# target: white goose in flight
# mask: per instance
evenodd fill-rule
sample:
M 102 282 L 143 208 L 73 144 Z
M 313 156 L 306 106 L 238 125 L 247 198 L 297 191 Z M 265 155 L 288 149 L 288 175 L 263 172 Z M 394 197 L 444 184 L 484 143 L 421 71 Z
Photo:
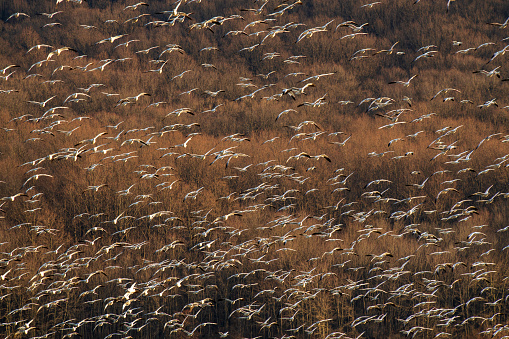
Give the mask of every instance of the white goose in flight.
M 509 24 L 509 17 L 502 23 L 495 23 L 497 22 L 489 23 L 487 24 L 497 26 L 501 29 L 507 28 Z
M 117 40 L 125 36 L 127 36 L 127 34 L 120 34 L 122 35 L 113 36 L 99 41 L 94 44 L 98 45 L 96 44 L 102 44 L 108 42 L 112 43 Z
M 292 87 L 287 89 L 283 89 L 282 94 L 283 95 L 287 94 L 295 100 L 295 96 L 297 95 L 306 94 L 308 93 L 305 93 L 306 88 L 311 87 L 317 87 L 312 83 L 307 83 L 307 84 L 300 88 L 296 87 Z
M 23 16 L 27 17 L 31 17 L 28 14 L 20 12 L 17 12 L 11 15 L 5 20 L 6 22 L 13 18 L 18 18 Z
M 406 81 L 399 81 L 401 80 L 395 81 L 391 81 L 387 84 L 400 84 L 404 86 L 404 87 L 408 87 L 413 79 L 419 75 L 417 74 L 415 75 L 414 75 L 409 79 Z
M 42 102 L 32 101 L 28 101 L 26 102 L 36 104 L 42 107 L 45 107 L 48 102 L 56 97 L 56 96 L 57 95 L 53 96 Z

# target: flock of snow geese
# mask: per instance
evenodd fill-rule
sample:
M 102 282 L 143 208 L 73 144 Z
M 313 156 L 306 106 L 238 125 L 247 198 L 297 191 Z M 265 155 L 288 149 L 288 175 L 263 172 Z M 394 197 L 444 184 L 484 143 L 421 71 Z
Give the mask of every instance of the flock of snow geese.
M 341 82 L 339 69 L 309 74 L 299 73 L 301 63 L 315 65 L 310 55 L 286 55 L 286 44 L 301 46 L 332 35 L 335 43 L 345 44 L 372 36 L 369 24 L 336 18 L 298 23 L 291 21 L 295 12 L 311 10 L 314 0 L 257 1 L 250 7 L 216 8 L 225 12 L 198 22 L 201 5 L 211 5 L 212 0 L 179 0 L 160 12 L 162 1 L 128 3 L 104 22 L 89 22 L 93 16 L 80 18 L 83 0 L 57 0 L 54 13 L 18 12 L 3 18 L 3 27 L 29 24 L 33 20 L 46 20 L 36 29 L 52 33 L 26 47 L 24 60 L 11 60 L 0 52 L 0 119 L 2 126 L 0 201 L 0 332 L 4 338 L 368 338 L 394 337 L 439 338 L 465 337 L 509 338 L 508 250 L 509 136 L 500 125 L 498 130 L 476 129 L 442 116 L 440 108 L 449 105 L 487 114 L 508 110 L 505 97 L 470 100 L 452 80 L 449 86 L 426 93 L 427 103 L 416 103 L 408 92 L 429 68 L 418 69 L 441 54 L 440 48 L 431 44 L 412 51 L 403 49 L 404 41 L 387 42 L 384 50 L 369 46 L 355 51 L 349 59 L 334 61 L 347 67 L 378 57 L 393 60 L 411 55 L 409 78 L 393 79 L 379 93 L 364 99 L 338 97 L 332 85 Z M 502 84 L 508 38 L 461 50 L 462 41 L 450 41 L 456 57 L 491 49 L 484 68 L 472 70 L 479 77 Z M 246 58 L 259 52 L 257 64 L 229 76 L 240 80 L 235 84 L 220 82 L 225 73 L 213 55 L 230 45 L 241 46 L 236 53 Z M 229 110 L 250 110 L 264 119 L 243 114 L 242 118 L 270 127 L 219 135 L 205 129 Z M 123 88 L 122 72 L 130 72 L 133 59 L 144 67 L 137 77 L 156 80 L 165 75 L 170 92 L 149 87 L 133 93 Z M 201 61 L 192 60 L 189 50 L 159 34 L 164 46 L 148 46 L 139 32 L 152 31 L 190 35 Z M 72 22 L 82 31 L 97 37 L 92 44 L 61 45 L 58 30 L 68 29 L 59 19 L 68 13 L 77 17 Z M 220 35 L 221 44 L 203 45 L 197 34 Z M 365 12 L 384 8 L 387 1 L 355 5 Z M 497 35 L 508 27 L 509 20 L 489 23 Z M 440 4 L 448 14 L 463 3 L 450 0 Z M 208 77 L 218 79 L 215 89 L 190 86 L 210 83 Z M 99 102 L 108 102 L 108 113 L 103 112 Z M 362 127 L 351 122 L 367 121 Z M 437 104 L 435 113 L 427 105 Z

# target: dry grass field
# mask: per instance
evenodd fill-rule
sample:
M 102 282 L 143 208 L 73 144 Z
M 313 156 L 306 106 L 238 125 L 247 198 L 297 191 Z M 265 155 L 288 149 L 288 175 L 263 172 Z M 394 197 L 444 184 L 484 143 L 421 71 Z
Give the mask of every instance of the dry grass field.
M 0 338 L 23 338 L 505 338 L 509 337 L 509 67 L 509 2 L 502 0 L 383 0 L 379 2 L 311 0 L 151 0 L 146 2 L 94 0 L 0 0 Z

